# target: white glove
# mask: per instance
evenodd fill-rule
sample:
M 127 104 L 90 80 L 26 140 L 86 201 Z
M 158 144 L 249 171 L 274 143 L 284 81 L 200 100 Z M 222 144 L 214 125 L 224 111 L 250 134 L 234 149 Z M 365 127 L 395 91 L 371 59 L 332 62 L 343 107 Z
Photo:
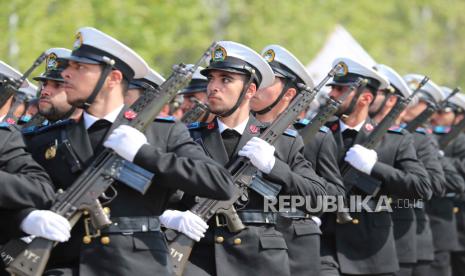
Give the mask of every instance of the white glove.
M 144 144 L 148 144 L 146 136 L 138 130 L 130 126 L 126 125 L 122 125 L 113 130 L 103 145 L 106 147 L 113 149 L 116 153 L 128 161 L 133 162 L 136 155 L 139 150 Z
M 321 226 L 322 222 L 320 218 L 315 216 L 311 216 L 311 218 L 317 225 L 319 227 Z
M 35 210 L 30 213 L 21 223 L 20 227 L 22 231 L 30 235 L 41 237 L 51 240 L 61 242 L 67 241 L 70 237 L 70 232 L 71 228 L 70 224 L 66 218 L 51 211 L 47 210 Z
M 253 165 L 262 172 L 266 174 L 270 173 L 274 166 L 276 160 L 274 156 L 275 147 L 269 144 L 265 141 L 257 137 L 253 137 L 252 139 L 247 142 L 244 146 L 238 153 L 238 155 L 248 157 Z
M 182 212 L 177 210 L 166 210 L 160 217 L 161 224 L 165 227 L 179 231 L 186 235 L 193 240 L 198 241 L 205 236 L 204 234 L 208 228 L 207 223 L 197 215 L 189 211 Z
M 370 175 L 373 168 L 378 159 L 377 152 L 374 150 L 369 149 L 357 144 L 350 148 L 345 157 L 345 161 L 351 165 L 358 170 L 366 174 Z

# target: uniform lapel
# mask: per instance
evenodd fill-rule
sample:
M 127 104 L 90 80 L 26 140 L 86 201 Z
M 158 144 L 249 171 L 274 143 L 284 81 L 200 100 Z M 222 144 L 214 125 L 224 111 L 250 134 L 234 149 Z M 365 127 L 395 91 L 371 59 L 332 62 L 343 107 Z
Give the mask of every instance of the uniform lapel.
M 241 138 L 236 148 L 235 152 L 233 156 L 236 157 L 237 153 L 251 138 L 260 136 L 261 130 L 264 126 L 263 123 L 259 122 L 254 116 L 250 115 L 246 128 L 245 128 L 243 134 L 242 132 Z
M 78 157 L 83 164 L 87 163 L 94 155 L 93 151 L 87 131 L 85 127 L 84 122 L 83 115 L 76 124 L 71 124 L 67 126 L 66 130 L 69 141 Z M 119 114 L 117 118 L 113 124 L 112 124 L 110 129 L 107 133 L 104 140 L 108 137 L 113 130 L 119 125 L 124 118 L 123 114 L 128 108 L 126 105 Z
M 345 150 L 342 135 L 340 131 L 340 127 L 339 120 L 338 118 L 333 120 L 327 124 L 328 128 L 332 131 L 335 141 L 337 145 L 338 151 L 337 155 L 337 159 L 340 163 L 345 154 Z
M 364 141 L 365 143 L 366 141 L 374 127 L 373 123 L 372 123 L 371 119 L 367 119 L 365 123 L 360 130 L 357 135 L 354 142 L 354 145 L 357 144 L 363 145 Z
M 82 115 L 80 119 L 76 124 L 71 124 L 66 126 L 67 138 L 69 139 L 70 143 L 81 162 L 84 164 L 93 156 L 93 152 L 87 131 L 84 125 L 84 121 Z
M 125 119 L 124 114 L 129 108 L 129 107 L 125 105 L 124 107 L 118 115 L 115 121 L 116 122 L 113 122 L 108 132 L 107 132 L 105 137 L 104 140 L 104 142 L 113 131 L 116 127 L 120 125 Z
M 222 142 L 222 138 L 218 128 L 217 120 L 215 119 L 207 126 L 205 131 L 202 131 L 202 141 L 195 141 L 200 143 L 204 148 L 207 152 L 210 157 L 220 164 L 224 166 L 228 161 L 228 156 L 225 148 Z

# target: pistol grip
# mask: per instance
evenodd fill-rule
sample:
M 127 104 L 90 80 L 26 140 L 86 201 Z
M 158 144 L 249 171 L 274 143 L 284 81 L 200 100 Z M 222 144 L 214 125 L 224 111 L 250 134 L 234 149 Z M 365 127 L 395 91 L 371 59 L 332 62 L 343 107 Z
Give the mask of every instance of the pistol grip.
M 221 209 L 216 212 L 220 214 L 224 215 L 229 231 L 234 233 L 242 230 L 246 228 L 245 227 L 242 222 L 238 215 L 236 210 L 235 210 L 234 206 L 229 207 L 231 208 L 225 209 Z
M 96 229 L 100 229 L 110 225 L 112 223 L 107 214 L 102 207 L 101 202 L 97 199 L 96 198 L 94 204 L 91 205 L 88 211 L 90 216 L 91 222 L 94 228 Z

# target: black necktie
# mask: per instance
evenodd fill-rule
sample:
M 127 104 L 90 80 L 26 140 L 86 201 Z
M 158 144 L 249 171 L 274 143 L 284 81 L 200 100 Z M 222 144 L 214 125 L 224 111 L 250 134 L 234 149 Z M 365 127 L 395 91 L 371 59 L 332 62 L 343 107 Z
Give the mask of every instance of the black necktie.
M 95 155 L 99 153 L 103 150 L 103 146 L 102 144 L 103 140 L 106 135 L 112 124 L 112 123 L 106 120 L 102 119 L 95 121 L 90 128 L 89 126 L 88 133 L 89 137 L 94 154 Z
M 356 137 L 358 133 L 356 130 L 352 129 L 347 129 L 342 132 L 343 141 L 345 150 L 346 153 L 353 144 Z
M 232 129 L 225 129 L 221 134 L 223 142 L 224 145 L 228 155 L 229 159 L 231 158 L 239 142 L 241 135 L 236 131 Z

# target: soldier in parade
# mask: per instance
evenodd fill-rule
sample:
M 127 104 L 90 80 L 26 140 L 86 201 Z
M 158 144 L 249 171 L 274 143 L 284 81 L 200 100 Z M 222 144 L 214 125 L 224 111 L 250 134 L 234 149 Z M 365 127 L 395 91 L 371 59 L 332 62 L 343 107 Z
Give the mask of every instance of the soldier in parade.
M 282 134 L 274 146 L 257 137 L 267 127 L 250 114 L 250 102 L 257 90 L 265 88 L 273 84 L 274 74 L 267 62 L 253 50 L 241 44 L 229 41 L 220 41 L 214 51 L 209 65 L 202 72 L 208 79 L 207 93 L 209 108 L 218 117 L 210 123 L 197 123 L 190 126 L 191 135 L 217 163 L 225 165 L 239 156 L 247 157 L 254 166 L 258 169 L 264 180 L 277 184 L 281 187 L 278 195 L 295 195 L 308 196 L 316 200 L 317 196 L 325 194 L 325 187 L 320 178 L 314 174 L 310 164 L 302 155 L 303 142 L 291 133 Z M 277 229 L 282 217 L 274 212 L 264 210 L 264 196 L 255 190 L 251 189 L 236 202 L 239 217 L 246 228 L 238 233 L 229 232 L 220 213 L 210 221 L 210 226 L 204 238 L 194 246 L 185 275 L 262 275 L 266 274 L 291 275 L 286 242 L 282 234 Z
M 139 275 L 171 274 L 172 268 L 158 217 L 163 211 L 171 193 L 178 188 L 200 196 L 222 199 L 227 199 L 231 193 L 231 181 L 228 173 L 203 154 L 202 149 L 190 138 L 186 128 L 182 125 L 171 120 L 159 119 L 149 126 L 145 134 L 129 126 L 118 126 L 118 117 L 125 116 L 124 94 L 131 80 L 143 78 L 149 71 L 147 64 L 136 53 L 120 42 L 95 28 L 86 27 L 79 29 L 67 67 L 61 74 L 65 82 L 66 99 L 71 105 L 85 109 L 78 121 L 67 120 L 39 129 L 27 137 L 29 148 L 36 160 L 45 167 L 57 188 L 66 189 L 105 147 L 109 147 L 125 159 L 155 174 L 152 184 L 144 195 L 120 182 L 114 184 L 113 191 L 118 194 L 105 204 L 111 209 L 111 225 L 100 233 L 103 237 L 92 240 L 82 239 L 89 228 L 93 231 L 89 224 L 84 230 L 85 221 L 79 221 L 72 231 L 71 240 L 53 250 L 46 275 L 99 275 L 103 273 L 110 275 L 126 275 L 133 272 Z
M 416 265 L 421 260 L 428 262 L 432 260 L 433 252 L 432 236 L 430 227 L 424 209 L 424 198 L 419 198 L 406 205 L 404 199 L 394 198 L 392 206 L 394 211 L 391 214 L 393 222 L 397 255 L 399 262 L 400 270 L 395 275 L 412 275 Z M 372 106 L 372 115 L 374 120 L 379 122 L 386 116 L 396 103 L 396 97 L 407 98 L 411 96 L 412 92 L 408 85 L 399 74 L 390 67 L 385 65 L 379 64 L 374 68 L 387 77 L 390 83 L 390 89 L 383 91 L 378 91 L 376 102 Z M 444 185 L 445 180 L 443 171 L 438 157 L 438 152 L 434 145 L 433 138 L 425 135 L 425 132 L 419 130 L 412 133 L 417 156 L 427 171 L 433 191 L 433 186 Z M 396 120 L 393 128 L 400 127 L 402 118 L 406 111 L 404 110 Z M 416 98 L 409 104 L 415 106 Z
M 363 88 L 353 92 L 344 100 L 339 111 L 340 119 L 328 122 L 327 126 L 333 131 L 338 147 L 338 158 L 341 166 L 346 162 L 356 169 L 357 174 L 343 175 L 345 184 L 353 187 L 347 192 L 351 195 L 373 196 L 367 204 L 373 212 L 369 212 L 365 210 L 355 213 L 351 212 L 352 221 L 344 224 L 336 224 L 335 241 L 326 241 L 329 253 L 339 264 L 339 271 L 334 268 L 332 272 L 327 271 L 327 275 L 352 274 L 360 275 L 373 274 L 391 275 L 399 270 L 393 232 L 392 220 L 388 211 L 382 207 L 378 209 L 376 201 L 380 195 L 410 198 L 423 198 L 428 199 L 431 195 L 431 190 L 426 171 L 416 157 L 412 136 L 398 129 L 391 129 L 384 136 L 380 144 L 373 150 L 362 146 L 375 126 L 375 122 L 368 117 L 369 107 L 377 95 L 377 91 L 386 89 L 390 84 L 385 76 L 362 64 L 347 58 L 339 58 L 332 63 L 344 62 L 347 73 L 342 76 L 336 75 L 330 84 L 332 88 L 330 96 L 337 99 L 353 83 L 360 78 L 365 78 L 368 82 Z M 370 194 L 362 188 L 375 192 Z
M 451 200 L 445 196 L 447 193 L 458 190 L 463 190 L 463 180 L 449 158 L 442 153 L 439 148 L 437 137 L 434 137 L 435 148 L 435 152 L 439 152 L 439 158 L 445 177 L 444 185 L 440 185 L 440 180 L 431 177 L 433 192 L 433 197 L 426 204 L 426 212 L 430 220 L 430 225 L 432 233 L 432 238 L 434 250 L 434 254 L 432 262 L 428 262 L 432 256 L 425 256 L 425 262 L 419 264 L 414 271 L 415 275 L 446 275 L 450 275 L 450 252 L 456 245 L 457 235 L 455 218 L 453 220 L 453 204 Z M 431 79 L 421 88 L 419 96 L 419 100 L 417 104 L 408 108 L 402 120 L 408 123 L 412 121 L 424 111 L 429 106 L 436 108 L 445 100 L 445 96 L 442 90 Z M 409 85 L 414 86 L 419 83 L 424 76 L 419 74 L 409 74 L 404 76 L 404 79 Z M 433 132 L 429 120 L 423 124 L 422 129 L 416 131 Z
M 455 215 L 457 226 L 457 233 L 458 237 L 457 244 L 456 248 L 452 250 L 451 255 L 452 276 L 464 275 L 465 271 L 465 202 L 464 193 L 460 193 L 455 195 L 454 202 L 454 207 L 453 211 Z M 462 94 L 457 94 L 450 99 L 448 108 L 453 110 L 455 119 L 453 123 L 452 128 L 456 127 L 464 119 L 465 107 L 465 96 Z M 454 140 L 450 144 L 454 145 L 456 146 L 450 150 L 455 153 L 461 145 Z M 457 153 L 457 158 L 454 163 L 463 163 L 463 154 L 459 155 Z M 461 171 L 462 178 L 464 176 L 463 171 Z M 463 134 L 458 135 L 463 137 Z
M 449 260 L 449 258 L 442 259 L 442 262 L 438 262 L 438 267 L 443 268 L 438 275 L 445 275 L 452 272 L 456 275 L 461 275 L 462 268 L 460 253 L 464 249 L 462 241 L 463 234 L 463 212 L 460 198 L 464 191 L 464 183 L 462 180 L 461 185 L 451 186 L 454 183 L 449 183 L 443 200 L 448 208 L 442 208 L 447 211 L 447 216 L 443 216 L 449 223 L 449 227 L 453 227 L 447 231 L 454 233 L 447 238 L 452 240 L 445 243 L 449 245 L 450 264 L 445 264 L 444 260 Z M 433 132 L 437 135 L 439 142 L 446 137 L 453 128 L 460 122 L 463 117 L 463 112 L 465 105 L 462 95 L 455 95 L 451 97 L 442 110 L 438 110 L 433 116 L 431 122 L 433 126 Z M 465 176 L 464 171 L 465 149 L 463 143 L 465 143 L 465 134 L 461 133 L 454 139 L 448 145 L 441 149 L 444 153 L 445 157 L 449 159 L 463 180 Z M 442 91 L 446 97 L 451 93 L 451 89 L 446 87 L 442 87 Z M 439 207 L 437 203 L 433 208 Z M 444 235 L 443 231 L 440 235 Z
M 63 242 L 69 239 L 70 235 L 70 224 L 66 219 L 50 211 L 46 210 L 53 200 L 55 196 L 54 187 L 49 177 L 42 167 L 38 164 L 26 150 L 26 146 L 23 141 L 21 134 L 14 121 L 0 123 L 0 173 L 2 180 L 2 184 L 0 192 L 0 211 L 3 221 L 0 231 L 0 244 L 4 244 L 10 239 L 19 237 L 25 235 L 32 235 L 45 238 L 56 241 Z M 22 76 L 17 71 L 10 67 L 2 67 L 2 73 L 11 78 L 15 78 L 19 79 Z M 0 93 L 5 93 L 3 85 L 0 85 Z M 6 257 L 2 255 L 2 259 Z
M 284 48 L 278 45 L 269 45 L 263 49 L 262 55 L 272 68 L 275 75 L 274 85 L 259 90 L 252 98 L 250 103 L 251 109 L 258 120 L 264 123 L 271 123 L 286 109 L 299 91 L 296 84 L 300 83 L 312 89 L 314 85 L 313 81 L 301 63 L 294 55 Z M 320 231 L 319 227 L 321 223 L 318 217 L 307 214 L 295 214 L 283 214 L 292 221 L 292 227 L 281 227 L 277 228 L 284 234 L 288 248 L 291 275 L 320 275 Z M 334 195 L 331 191 L 335 189 L 344 190 L 342 182 L 338 176 L 339 171 L 334 154 L 336 145 L 330 131 L 324 126 L 311 141 L 305 145 L 304 154 L 305 158 L 310 161 L 315 172 L 322 177 L 329 195 Z M 297 127 L 305 126 L 305 121 L 301 120 Z
M 402 234 L 402 226 L 404 222 L 401 215 L 393 215 L 402 218 L 398 220 L 397 227 L 394 223 L 394 229 L 398 231 L 399 240 L 396 245 L 400 254 L 403 256 L 399 257 L 401 269 L 400 273 L 411 275 L 425 275 L 429 270 L 430 265 L 434 258 L 434 252 L 433 237 L 428 214 L 426 213 L 424 201 L 419 201 L 411 206 L 414 212 L 416 225 L 416 238 L 410 237 L 410 243 L 416 247 L 408 247 L 409 240 L 402 237 L 407 237 L 407 234 Z M 415 130 L 412 133 L 418 159 L 422 162 L 428 173 L 432 187 L 433 196 L 442 196 L 446 179 L 441 162 L 438 148 L 434 138 L 430 134 L 427 128 L 420 127 Z M 398 123 L 404 127 L 420 114 L 421 108 L 425 104 L 423 96 L 416 96 L 402 114 L 400 115 Z M 401 87 L 400 91 L 404 91 L 405 96 L 408 96 L 410 90 L 408 85 L 395 71 L 391 72 L 390 68 L 386 66 L 380 65 L 376 68 L 382 72 L 391 77 L 393 85 L 397 83 L 396 87 Z M 409 256 L 403 253 L 410 248 L 411 254 L 417 257 L 414 263 L 412 257 L 409 263 Z M 429 87 L 428 83 L 418 92 L 422 95 L 423 91 Z M 404 213 L 409 212 L 402 209 Z M 416 88 L 413 84 L 412 89 Z M 413 110 L 418 114 L 412 113 Z

